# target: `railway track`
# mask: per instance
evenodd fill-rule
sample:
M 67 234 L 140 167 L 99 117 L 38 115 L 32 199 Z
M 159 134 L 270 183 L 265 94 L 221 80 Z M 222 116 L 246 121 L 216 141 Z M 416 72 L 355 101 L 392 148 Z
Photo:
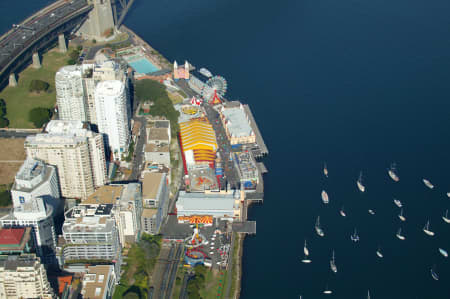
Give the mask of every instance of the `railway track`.
M 166 268 L 165 268 L 162 281 L 160 287 L 159 298 L 163 299 L 170 298 L 171 296 L 173 284 L 175 279 L 179 261 L 183 252 L 183 247 L 181 244 L 177 244 L 171 246 L 167 260 Z

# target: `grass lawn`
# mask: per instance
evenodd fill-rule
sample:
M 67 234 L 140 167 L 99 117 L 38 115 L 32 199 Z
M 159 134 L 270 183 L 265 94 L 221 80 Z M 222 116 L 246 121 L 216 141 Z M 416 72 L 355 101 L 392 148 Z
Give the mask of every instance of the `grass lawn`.
M 6 184 L 13 183 L 15 175 L 21 166 L 26 156 L 24 148 L 24 143 L 25 139 L 21 138 L 0 138 L 0 184 Z
M 227 270 L 220 271 L 218 270 L 210 270 L 212 271 L 207 271 L 207 274 L 205 280 L 205 287 L 201 289 L 199 293 L 202 297 L 202 298 L 223 298 L 224 296 L 224 288 L 226 277 Z M 220 296 L 218 297 L 219 291 L 219 286 L 220 288 Z
M 30 66 L 21 73 L 19 74 L 17 87 L 7 87 L 0 92 L 0 98 L 4 99 L 6 103 L 7 114 L 6 115 L 10 122 L 9 128 L 34 128 L 34 125 L 28 119 L 28 115 L 30 110 L 37 107 L 53 108 L 56 102 L 55 85 L 55 74 L 58 69 L 67 63 L 69 50 L 66 54 L 59 53 L 57 49 L 53 49 L 44 54 L 41 60 L 43 66 L 39 69 L 35 69 Z M 49 92 L 38 94 L 32 94 L 27 91 L 33 79 L 40 79 L 50 84 Z
M 167 91 L 169 92 L 167 92 L 170 99 L 174 105 L 180 103 L 182 103 L 183 99 L 183 98 L 178 92 L 174 92 L 174 93 Z

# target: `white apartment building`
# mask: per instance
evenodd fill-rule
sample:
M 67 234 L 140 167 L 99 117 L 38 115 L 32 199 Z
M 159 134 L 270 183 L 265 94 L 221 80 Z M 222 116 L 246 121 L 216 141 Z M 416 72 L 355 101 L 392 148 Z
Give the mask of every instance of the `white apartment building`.
M 51 205 L 47 205 L 41 197 L 29 199 L 23 202 L 18 202 L 14 201 L 14 207 L 13 212 L 0 218 L 0 226 L 5 227 L 31 227 L 33 230 L 33 234 L 34 244 L 36 244 L 36 251 L 38 255 L 44 263 L 49 264 L 56 263 L 55 255 L 56 249 L 56 237 L 53 218 L 54 214 L 54 210 Z
M 83 85 L 85 97 L 85 101 L 88 113 L 88 119 L 91 124 L 97 125 L 97 115 L 95 103 L 95 90 L 98 83 L 102 81 L 113 80 L 117 80 L 123 82 L 125 86 L 126 93 L 128 93 L 128 80 L 126 72 L 126 67 L 112 60 L 109 60 L 101 63 L 91 64 L 86 64 L 82 65 L 90 68 L 90 72 L 87 72 L 83 79 Z M 129 101 L 127 103 L 129 109 L 131 109 Z M 130 115 L 132 113 L 128 110 Z
M 15 207 L 23 204 L 33 198 L 41 197 L 48 203 L 52 205 L 55 209 L 59 209 L 60 199 L 60 193 L 58 179 L 56 169 L 54 166 L 48 165 L 39 160 L 28 157 L 23 164 L 15 177 L 15 181 L 11 189 L 12 200 Z
M 88 205 L 93 208 L 102 205 L 109 204 L 113 205 L 112 212 L 111 212 L 116 222 L 117 230 L 118 228 L 120 242 L 123 246 L 134 243 L 139 239 L 141 232 L 142 197 L 141 186 L 139 183 L 130 183 L 128 184 L 120 184 L 103 186 L 99 188 L 85 200 L 83 200 L 79 205 Z
M 167 186 L 166 173 L 145 173 L 142 183 L 143 187 L 143 192 L 142 196 L 143 200 L 142 223 L 142 231 L 150 234 L 157 234 L 165 217 L 167 216 L 169 200 L 169 191 Z
M 97 124 L 97 119 L 94 95 L 96 86 L 99 82 L 107 80 L 118 80 L 124 83 L 128 91 L 128 82 L 125 68 L 120 64 L 109 60 L 102 63 L 89 64 L 85 64 L 78 66 L 73 65 L 61 67 L 55 76 L 55 81 L 59 119 L 64 120 L 72 120 L 87 121 L 93 124 Z
M 47 133 L 27 137 L 25 143 L 25 148 L 29 157 L 41 160 L 48 164 L 56 166 L 58 174 L 61 192 L 62 196 L 68 198 L 77 198 L 84 199 L 92 193 L 93 193 L 95 188 L 104 185 L 107 181 L 107 176 L 105 154 L 102 136 L 89 130 L 88 124 L 77 121 L 73 121 L 51 120 L 46 129 Z
M 50 299 L 55 298 L 54 292 L 49 283 L 45 268 L 40 262 L 39 258 L 32 254 L 23 254 L 19 256 L 14 255 L 6 256 L 0 256 L 0 298 L 16 299 L 23 298 L 35 298 Z
M 75 120 L 86 121 L 88 120 L 86 110 L 84 93 L 82 80 L 83 74 L 83 66 L 70 65 L 69 66 L 65 66 L 59 69 L 55 76 L 56 101 L 58 108 L 59 119 L 64 120 Z
M 65 215 L 65 220 L 62 229 L 63 236 L 65 243 L 62 247 L 62 256 L 64 261 L 79 260 L 93 260 L 98 259 L 105 260 L 109 260 L 116 264 L 121 262 L 121 248 L 119 240 L 119 233 L 112 212 L 113 204 L 101 204 L 99 205 L 79 205 L 67 211 Z
M 110 148 L 115 160 L 121 160 L 121 155 L 127 152 L 130 138 L 130 130 L 128 110 L 128 98 L 124 82 L 116 80 L 111 80 L 109 81 L 103 81 L 97 84 L 95 91 L 95 106 L 97 118 L 97 123 L 99 132 L 105 135 L 105 144 Z
M 81 294 L 83 298 L 96 299 L 107 299 L 112 298 L 115 286 L 117 279 L 112 265 L 98 265 L 94 266 L 88 266 L 86 274 L 83 275 L 82 284 Z

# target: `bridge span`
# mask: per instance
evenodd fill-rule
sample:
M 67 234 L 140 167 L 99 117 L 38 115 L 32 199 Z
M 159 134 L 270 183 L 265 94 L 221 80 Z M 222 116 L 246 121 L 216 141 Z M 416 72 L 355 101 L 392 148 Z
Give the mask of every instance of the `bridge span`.
M 70 33 L 77 29 L 84 21 L 87 17 L 89 12 L 94 6 L 86 0 L 59 0 L 39 11 L 19 24 L 13 26 L 13 28 L 0 37 L 0 88 L 3 88 L 7 82 L 11 73 L 20 72 L 30 60 L 33 53 L 44 49 L 52 45 L 57 38 L 59 34 L 65 34 Z

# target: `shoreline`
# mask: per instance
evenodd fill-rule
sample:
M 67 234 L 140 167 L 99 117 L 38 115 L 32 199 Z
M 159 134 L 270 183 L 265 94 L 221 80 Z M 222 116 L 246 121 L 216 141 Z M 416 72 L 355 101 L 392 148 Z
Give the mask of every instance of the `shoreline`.
M 228 294 L 234 299 L 238 299 L 240 298 L 242 283 L 243 269 L 242 262 L 243 256 L 244 242 L 247 236 L 247 233 L 236 233 L 238 244 L 237 253 L 238 257 L 236 260 L 236 265 L 232 268 L 232 272 L 237 271 L 236 277 L 235 281 L 230 281 L 232 287 L 235 282 L 235 288 L 232 294 Z M 131 29 L 122 24 L 121 28 L 129 34 L 130 34 L 133 41 L 137 41 L 141 45 L 147 48 L 151 51 L 158 53 L 165 63 L 170 64 L 169 60 L 156 50 L 146 41 L 138 35 Z M 252 201 L 248 201 L 244 208 L 246 209 L 245 214 L 246 216 L 249 208 L 253 203 Z M 231 259 L 231 263 L 233 263 L 233 256 Z M 248 219 L 242 219 L 245 221 Z

